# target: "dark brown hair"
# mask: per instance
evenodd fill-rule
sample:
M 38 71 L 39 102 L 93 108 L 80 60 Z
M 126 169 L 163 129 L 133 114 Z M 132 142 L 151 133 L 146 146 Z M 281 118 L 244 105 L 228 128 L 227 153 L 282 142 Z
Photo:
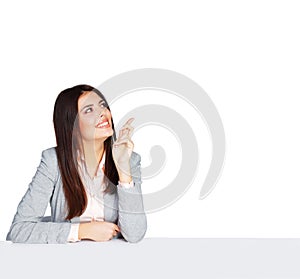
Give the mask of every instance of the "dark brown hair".
M 79 128 L 78 123 L 78 102 L 79 98 L 83 93 L 92 91 L 99 95 L 106 103 L 109 110 L 110 109 L 105 98 L 99 90 L 88 85 L 82 84 L 66 89 L 59 94 L 55 103 L 53 116 L 53 120 L 57 146 L 56 147 L 57 158 L 63 185 L 63 189 L 67 203 L 68 209 L 68 213 L 66 219 L 70 220 L 74 217 L 82 215 L 87 205 L 87 196 L 78 171 L 77 158 L 77 151 L 80 145 L 78 141 Z M 104 174 L 106 185 L 105 193 L 114 193 L 119 178 L 117 170 L 112 157 L 112 144 L 116 138 L 114 128 L 113 119 L 111 119 L 112 123 L 113 135 L 106 139 L 104 143 L 105 159 Z

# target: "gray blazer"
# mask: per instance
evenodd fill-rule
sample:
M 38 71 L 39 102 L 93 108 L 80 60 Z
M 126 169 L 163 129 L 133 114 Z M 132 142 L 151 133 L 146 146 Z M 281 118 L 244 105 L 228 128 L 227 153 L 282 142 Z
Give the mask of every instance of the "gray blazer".
M 55 147 L 42 151 L 42 158 L 35 175 L 29 185 L 28 189 L 19 204 L 11 226 L 6 239 L 13 242 L 24 243 L 66 243 L 71 227 L 71 223 L 80 223 L 79 217 L 76 217 L 71 220 L 65 220 L 66 212 L 66 202 L 63 190 L 61 177 L 56 154 Z M 112 194 L 104 194 L 104 220 L 118 224 L 122 233 L 117 236 L 123 238 L 129 242 L 138 242 L 144 237 L 147 227 L 147 222 L 144 210 L 141 189 L 140 155 L 133 151 L 130 162 L 134 187 L 128 189 L 117 186 L 117 191 Z M 51 216 L 44 217 L 49 201 L 51 209 Z

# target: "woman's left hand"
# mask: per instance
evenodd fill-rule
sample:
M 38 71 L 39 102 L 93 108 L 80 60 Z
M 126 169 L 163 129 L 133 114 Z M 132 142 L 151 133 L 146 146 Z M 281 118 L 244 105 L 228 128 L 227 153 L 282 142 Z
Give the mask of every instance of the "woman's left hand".
M 116 141 L 113 145 L 112 153 L 114 162 L 115 162 L 116 167 L 119 174 L 119 178 L 121 182 L 131 182 L 130 159 L 134 146 L 134 144 L 131 139 L 132 133 L 134 128 L 131 125 L 132 121 L 133 123 L 134 118 L 130 118 L 124 125 L 119 132 L 119 136 Z

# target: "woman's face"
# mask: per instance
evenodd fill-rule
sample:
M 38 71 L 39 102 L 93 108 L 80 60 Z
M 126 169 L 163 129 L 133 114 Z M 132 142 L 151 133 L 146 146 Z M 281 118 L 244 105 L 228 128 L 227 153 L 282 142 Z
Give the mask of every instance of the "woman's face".
M 113 135 L 113 132 L 111 120 L 111 113 L 107 108 L 107 104 L 96 93 L 91 91 L 83 93 L 79 98 L 78 103 L 78 113 L 79 127 L 81 136 L 84 141 L 92 141 L 100 139 L 104 141 L 109 137 Z

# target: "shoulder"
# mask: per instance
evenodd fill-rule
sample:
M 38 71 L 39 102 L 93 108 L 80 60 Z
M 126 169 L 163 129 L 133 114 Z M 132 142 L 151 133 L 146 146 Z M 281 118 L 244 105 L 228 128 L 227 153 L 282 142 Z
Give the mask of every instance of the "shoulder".
M 42 151 L 41 160 L 41 166 L 43 169 L 47 169 L 52 175 L 53 176 L 57 177 L 58 171 L 59 173 L 58 162 L 56 153 L 56 149 L 55 147 L 51 147 Z
M 51 148 L 46 149 L 42 151 L 42 159 L 46 160 L 47 161 L 53 161 L 53 162 L 57 161 L 56 149 L 55 147 L 51 147 Z

